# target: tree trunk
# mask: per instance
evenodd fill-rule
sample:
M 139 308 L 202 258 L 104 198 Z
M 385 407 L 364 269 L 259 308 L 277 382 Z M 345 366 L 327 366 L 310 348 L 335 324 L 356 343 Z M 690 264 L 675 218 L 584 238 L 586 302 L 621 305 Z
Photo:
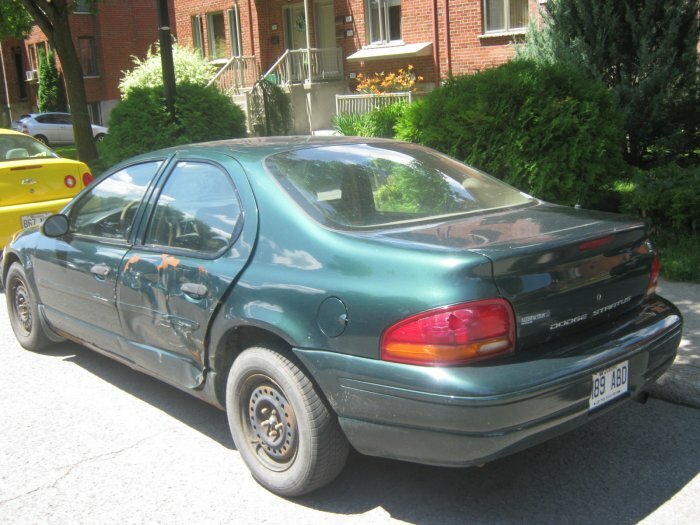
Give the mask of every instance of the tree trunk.
M 79 160 L 89 163 L 97 159 L 98 155 L 91 127 L 83 78 L 82 68 L 73 43 L 67 17 L 54 20 L 54 46 L 61 62 L 66 85 L 68 99 L 72 116 L 74 134 Z
M 61 63 L 65 80 L 68 99 L 73 117 L 73 129 L 79 159 L 87 163 L 95 161 L 98 157 L 97 150 L 93 136 L 87 106 L 82 68 L 73 41 L 69 21 L 70 12 L 66 0 L 20 0 L 47 37 L 54 48 Z

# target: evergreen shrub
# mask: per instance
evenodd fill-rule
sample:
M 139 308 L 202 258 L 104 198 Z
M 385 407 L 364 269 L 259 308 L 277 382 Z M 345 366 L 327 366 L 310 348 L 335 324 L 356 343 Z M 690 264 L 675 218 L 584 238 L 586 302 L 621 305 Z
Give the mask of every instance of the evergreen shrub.
M 105 138 L 103 148 L 105 159 L 108 164 L 116 163 L 129 157 L 160 148 L 205 141 L 241 137 L 246 136 L 245 114 L 231 99 L 213 87 L 185 83 L 177 86 L 175 105 L 175 120 L 173 120 L 167 110 L 162 87 L 143 87 L 130 90 L 129 95 L 118 104 L 113 111 L 110 120 L 110 132 Z
M 539 64 L 526 60 L 518 60 L 476 74 L 450 78 L 445 85 L 408 107 L 396 126 L 397 138 L 427 145 L 484 170 L 526 192 L 545 200 L 568 205 L 593 203 L 597 189 L 625 176 L 626 166 L 622 160 L 622 147 L 624 136 L 621 117 L 614 109 L 611 97 L 602 83 L 586 79 L 569 67 L 556 64 Z
M 682 167 L 676 164 L 669 164 L 649 170 L 637 170 L 626 191 L 622 193 L 622 211 L 647 219 L 656 232 L 667 233 L 671 231 L 684 233 L 700 231 L 700 165 Z

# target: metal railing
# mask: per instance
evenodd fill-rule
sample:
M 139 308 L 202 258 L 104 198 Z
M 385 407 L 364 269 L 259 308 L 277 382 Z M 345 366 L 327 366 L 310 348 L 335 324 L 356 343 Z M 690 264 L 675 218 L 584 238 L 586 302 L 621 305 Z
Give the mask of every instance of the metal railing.
M 298 83 L 339 80 L 343 80 L 343 63 L 342 50 L 337 48 L 309 49 L 302 49 L 286 50 L 263 76 L 270 81 L 279 85 L 286 85 Z
M 237 94 L 243 89 L 248 88 L 252 88 L 258 78 L 258 72 L 256 58 L 253 56 L 236 56 L 228 60 L 211 80 L 208 85 L 215 84 L 218 89 L 223 92 L 229 94 Z
M 336 95 L 336 114 L 363 114 L 368 113 L 377 108 L 390 105 L 395 103 L 402 102 L 410 104 L 415 98 L 422 94 L 410 92 L 399 92 L 397 93 L 369 94 L 345 95 Z

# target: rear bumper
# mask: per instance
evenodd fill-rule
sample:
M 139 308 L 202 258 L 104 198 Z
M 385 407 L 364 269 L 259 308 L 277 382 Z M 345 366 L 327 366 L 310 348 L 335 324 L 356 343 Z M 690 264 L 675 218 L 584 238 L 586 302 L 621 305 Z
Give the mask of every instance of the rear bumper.
M 560 341 L 525 354 L 468 367 L 441 368 L 410 366 L 326 352 L 299 350 L 295 352 L 318 383 L 338 415 L 340 424 L 353 446 L 362 453 L 422 463 L 450 466 L 465 466 L 483 463 L 544 441 L 578 426 L 636 396 L 651 384 L 672 364 L 681 338 L 682 318 L 679 311 L 667 301 L 656 296 L 650 303 L 592 335 L 579 334 L 577 340 Z M 629 390 L 625 395 L 593 411 L 588 410 L 593 374 L 627 359 L 629 363 Z
M 21 216 L 43 213 L 58 213 L 73 197 L 60 199 L 34 202 L 0 207 L 0 249 L 5 247 L 14 233 L 22 229 Z

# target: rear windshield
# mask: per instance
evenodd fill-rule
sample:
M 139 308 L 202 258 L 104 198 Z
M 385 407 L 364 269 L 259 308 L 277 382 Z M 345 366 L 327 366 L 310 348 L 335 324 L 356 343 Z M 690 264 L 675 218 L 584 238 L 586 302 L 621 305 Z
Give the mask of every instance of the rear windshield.
M 52 158 L 59 157 L 53 151 L 42 143 L 28 136 L 9 134 L 0 134 L 0 162 L 18 160 L 30 158 L 44 158 L 48 157 Z
M 534 202 L 531 197 L 484 173 L 417 145 L 402 143 L 378 143 L 374 144 L 345 144 L 295 150 L 269 156 L 265 165 L 286 190 L 312 217 L 325 224 L 351 228 L 374 228 L 516 206 Z

